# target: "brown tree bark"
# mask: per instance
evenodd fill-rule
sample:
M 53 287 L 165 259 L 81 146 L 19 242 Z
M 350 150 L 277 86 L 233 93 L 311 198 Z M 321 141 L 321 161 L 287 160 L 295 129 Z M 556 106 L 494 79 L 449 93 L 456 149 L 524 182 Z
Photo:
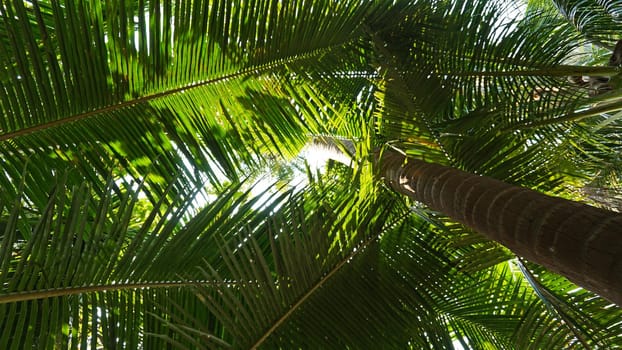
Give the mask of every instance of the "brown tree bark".
M 504 245 L 516 254 L 562 275 L 579 285 L 596 293 L 622 306 L 622 214 L 563 199 L 549 196 L 532 190 L 508 184 L 489 177 L 475 175 L 453 168 L 429 163 L 406 157 L 396 151 L 386 150 L 380 160 L 381 173 L 388 185 L 396 191 L 410 197 Z

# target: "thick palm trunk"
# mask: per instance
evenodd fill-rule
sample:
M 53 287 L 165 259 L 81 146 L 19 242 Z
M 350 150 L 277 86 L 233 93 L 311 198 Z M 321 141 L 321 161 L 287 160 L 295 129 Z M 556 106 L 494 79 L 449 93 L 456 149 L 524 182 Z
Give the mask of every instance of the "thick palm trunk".
M 622 215 L 586 205 L 545 195 L 532 190 L 507 184 L 488 177 L 471 174 L 452 168 L 408 158 L 394 151 L 388 150 L 382 156 L 380 165 L 387 184 L 397 191 L 425 204 L 434 209 L 502 244 L 517 254 L 565 276 L 577 284 L 593 291 L 622 306 Z

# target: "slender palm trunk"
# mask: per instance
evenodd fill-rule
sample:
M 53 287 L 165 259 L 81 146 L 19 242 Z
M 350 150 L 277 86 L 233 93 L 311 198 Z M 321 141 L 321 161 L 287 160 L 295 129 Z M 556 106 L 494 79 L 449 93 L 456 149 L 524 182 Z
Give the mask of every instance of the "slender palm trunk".
M 488 177 L 471 174 L 452 168 L 408 158 L 394 151 L 386 150 L 380 161 L 381 171 L 388 185 L 396 191 L 417 200 L 434 209 L 502 244 L 517 254 L 565 276 L 577 284 L 595 292 L 617 304 L 622 306 L 622 215 L 583 204 L 545 195 L 532 190 L 507 184 Z

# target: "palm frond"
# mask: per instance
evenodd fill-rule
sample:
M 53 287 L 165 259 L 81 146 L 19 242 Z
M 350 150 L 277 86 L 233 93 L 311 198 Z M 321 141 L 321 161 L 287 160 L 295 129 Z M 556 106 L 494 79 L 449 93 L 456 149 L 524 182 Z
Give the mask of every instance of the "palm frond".
M 152 173 L 158 172 L 163 183 L 171 180 L 169 173 L 183 172 L 190 158 L 197 167 L 191 181 L 198 181 L 205 176 L 218 186 L 224 175 L 235 181 L 239 180 L 238 174 L 262 159 L 265 154 L 296 154 L 306 133 L 317 132 L 310 118 L 302 120 L 290 102 L 293 95 L 304 99 L 304 88 L 288 84 L 288 72 L 302 67 L 309 72 L 308 63 L 361 40 L 363 25 L 396 14 L 401 9 L 382 2 L 371 2 L 359 7 L 357 2 L 316 1 L 284 4 L 279 1 L 237 2 L 218 1 L 180 2 L 147 1 L 134 4 L 112 1 L 94 3 L 86 1 L 64 3 L 40 1 L 10 3 L 2 13 L 0 40 L 6 44 L 0 57 L 3 61 L 1 107 L 4 117 L 0 126 L 1 152 L 7 167 L 21 168 L 25 157 L 40 156 L 42 164 L 52 164 L 58 158 L 81 164 L 76 171 L 93 169 L 82 176 L 105 178 L 111 167 L 101 159 L 116 158 L 117 176 L 138 176 L 148 167 Z M 316 67 L 316 72 L 334 69 L 344 61 L 324 60 L 329 67 Z M 14 148 L 30 151 L 17 157 Z M 162 186 L 150 179 L 148 185 L 157 188 Z M 79 156 L 71 155 L 76 147 L 82 151 Z M 13 179 L 6 178 L 2 184 L 9 186 Z M 154 165 L 156 159 L 164 164 Z
M 322 225 L 313 214 L 304 218 L 297 202 L 290 199 L 288 214 L 271 218 L 263 229 L 220 243 L 224 262 L 219 269 L 208 265 L 203 268 L 205 279 L 230 281 L 225 285 L 196 287 L 203 314 L 213 315 L 223 326 L 212 328 L 211 323 L 188 317 L 186 309 L 172 306 L 166 309 L 166 315 L 173 315 L 167 326 L 172 330 L 182 332 L 187 339 L 202 339 L 196 346 L 210 348 L 227 345 L 233 348 L 259 346 L 271 348 L 340 346 L 365 347 L 383 343 L 394 347 L 435 348 L 453 348 L 455 342 L 461 342 L 469 347 L 513 348 L 518 344 L 528 349 L 546 345 L 579 349 L 583 345 L 604 346 L 617 343 L 618 333 L 605 331 L 603 325 L 613 326 L 619 309 L 612 309 L 610 317 L 585 319 L 553 312 L 532 288 L 515 265 L 502 262 L 465 273 L 454 264 L 455 249 L 432 244 L 439 239 L 426 223 L 413 216 L 384 222 L 384 226 L 368 227 L 371 240 L 339 249 L 330 244 L 330 225 Z M 598 304 L 591 315 L 599 315 Z M 377 232 L 382 232 L 382 239 L 378 241 Z M 384 209 L 376 215 L 383 217 Z M 538 273 L 549 276 L 544 270 Z M 582 313 L 583 318 L 591 313 Z
M 102 194 L 85 185 L 72 185 L 64 174 L 59 174 L 44 207 L 33 207 L 20 192 L 16 198 L 3 192 L 2 200 L 3 228 L 0 250 L 2 290 L 0 301 L 2 309 L 2 328 L 7 330 L 0 339 L 4 348 L 17 349 L 32 345 L 46 347 L 50 344 L 65 344 L 75 347 L 121 344 L 143 343 L 144 332 L 152 332 L 151 327 L 159 327 L 159 321 L 151 316 L 154 306 L 149 302 L 152 291 L 158 300 L 179 290 L 187 299 L 190 294 L 182 292 L 195 284 L 197 280 L 184 281 L 180 277 L 181 271 L 190 270 L 203 261 L 218 262 L 218 249 L 213 238 L 217 232 L 237 231 L 235 223 L 252 222 L 252 217 L 263 212 L 240 208 L 246 195 L 235 186 L 221 193 L 219 198 L 202 210 L 191 208 L 200 189 L 194 189 L 181 196 L 178 192 L 176 202 L 169 202 L 164 195 L 156 204 L 140 197 L 147 189 L 131 182 L 118 182 L 112 179 Z M 194 212 L 190 221 L 186 216 L 188 212 Z M 246 204 L 250 207 L 256 200 Z M 174 183 L 167 190 L 172 191 Z
M 577 287 L 562 277 L 549 273 L 537 265 L 519 262 L 526 279 L 533 287 L 542 302 L 542 306 L 547 308 L 550 316 L 559 320 L 565 330 L 552 332 L 550 327 L 543 327 L 543 322 L 546 318 L 531 312 L 525 316 L 525 328 L 520 330 L 517 340 L 523 337 L 536 338 L 548 346 L 556 346 L 573 338 L 571 342 L 575 348 L 600 347 L 612 347 L 619 343 L 620 333 L 609 331 L 618 326 L 620 315 L 620 309 L 601 298 L 596 297 L 587 291 Z M 529 335 L 525 333 L 528 328 L 537 333 Z M 537 327 L 532 327 L 533 324 L 541 324 Z M 598 314 L 598 318 L 591 316 Z
M 572 195 L 595 174 L 594 185 L 614 187 L 618 180 L 617 92 L 592 99 L 565 81 L 565 75 L 616 74 L 613 68 L 583 68 L 576 49 L 586 39 L 611 40 L 598 10 L 593 18 L 581 12 L 570 21 L 590 23 L 581 35 L 567 20 L 546 9 L 509 20 L 500 15 L 511 3 L 478 1 L 424 3 L 408 1 L 142 1 L 41 1 L 12 1 L 0 9 L 0 155 L 0 286 L 0 348 L 223 348 L 370 347 L 453 348 L 456 342 L 473 348 L 610 347 L 620 344 L 619 309 L 530 263 L 522 273 L 507 250 L 379 187 L 371 160 L 376 146 L 387 143 L 412 155 L 542 190 Z M 252 194 L 250 179 L 275 159 L 294 158 L 310 135 L 338 135 L 357 140 L 352 168 L 333 164 L 301 190 L 279 190 L 276 185 Z M 571 10 L 583 2 L 557 4 Z
M 450 164 L 461 168 L 552 193 L 573 192 L 572 186 L 581 187 L 586 178 L 575 171 L 585 158 L 582 142 L 598 147 L 591 142 L 586 129 L 620 109 L 616 93 L 589 100 L 586 91 L 567 82 L 567 76 L 589 74 L 614 74 L 611 68 L 584 67 L 564 64 L 576 61 L 577 49 L 584 42 L 581 36 L 554 12 L 546 11 L 522 13 L 510 2 L 471 1 L 463 6 L 453 6 L 451 2 L 442 3 L 424 16 L 413 16 L 401 23 L 399 28 L 373 33 L 377 57 L 384 57 L 384 61 L 375 61 L 376 66 L 384 68 L 384 80 L 376 93 L 379 103 L 378 129 L 380 134 L 411 155 L 434 162 Z
M 620 19 L 620 12 L 619 5 L 616 1 L 572 0 L 556 0 L 551 2 L 560 15 L 579 32 L 596 45 L 612 50 L 614 42 L 619 39 L 619 35 L 622 29 L 622 22 Z

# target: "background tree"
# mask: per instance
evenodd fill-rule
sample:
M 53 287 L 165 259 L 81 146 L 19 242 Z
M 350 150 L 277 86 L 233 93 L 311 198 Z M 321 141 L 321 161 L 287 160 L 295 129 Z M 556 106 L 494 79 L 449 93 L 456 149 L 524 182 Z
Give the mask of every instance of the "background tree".
M 563 197 L 589 201 L 582 188 L 617 191 L 619 172 L 617 155 L 618 91 L 589 99 L 584 89 L 566 82 L 567 75 L 616 74 L 614 68 L 584 68 L 575 64 L 586 56 L 576 50 L 589 40 L 609 46 L 618 39 L 602 29 L 620 26 L 593 8 L 580 17 L 563 16 L 585 3 L 559 2 L 556 8 L 532 5 L 522 17 L 502 2 L 398 1 L 130 1 L 13 1 L 0 6 L 0 84 L 0 156 L 4 162 L 0 180 L 1 245 L 0 348 L 164 348 L 342 347 L 483 348 L 608 348 L 620 345 L 620 309 L 450 220 L 383 187 L 371 160 L 376 146 L 388 144 L 422 160 L 452 166 Z M 276 159 L 292 159 L 312 135 L 340 135 L 357 141 L 351 167 L 330 162 L 324 174 L 312 174 L 306 187 L 252 194 L 249 180 Z

